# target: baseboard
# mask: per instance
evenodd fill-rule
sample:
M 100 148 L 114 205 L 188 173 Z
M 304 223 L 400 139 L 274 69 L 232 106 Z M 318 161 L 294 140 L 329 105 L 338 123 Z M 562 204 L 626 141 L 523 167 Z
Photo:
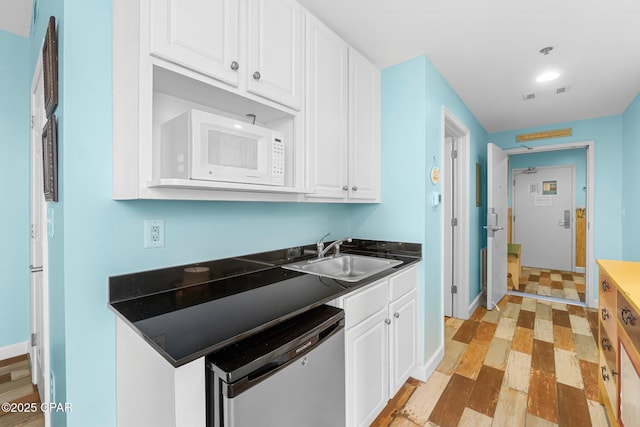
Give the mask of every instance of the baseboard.
M 28 353 L 29 349 L 28 341 L 18 343 L 14 344 L 3 347 L 0 347 L 0 360 L 3 360 Z
M 410 376 L 421 381 L 426 382 L 433 373 L 437 367 L 444 357 L 444 345 L 440 345 L 435 352 L 430 358 L 424 365 L 417 365 L 412 372 Z
M 469 306 L 469 315 L 467 318 L 471 316 L 479 306 L 480 305 L 481 297 L 483 293 L 481 292 L 480 292 Z

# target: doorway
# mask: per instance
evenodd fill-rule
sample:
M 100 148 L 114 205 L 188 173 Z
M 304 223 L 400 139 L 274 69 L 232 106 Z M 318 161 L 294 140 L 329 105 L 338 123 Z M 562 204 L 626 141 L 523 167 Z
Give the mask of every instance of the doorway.
M 30 354 L 32 377 L 32 383 L 37 385 L 41 402 L 50 402 L 49 336 L 48 259 L 47 207 L 43 196 L 43 157 L 42 132 L 47 120 L 44 108 L 42 58 L 40 53 L 33 76 L 30 97 L 31 104 L 30 161 L 30 216 L 31 220 L 30 241 L 31 332 Z M 50 415 L 47 411 L 43 411 L 46 426 L 50 425 Z
M 511 191 L 510 203 L 509 242 L 521 245 L 520 274 L 509 283 L 511 292 L 524 295 L 533 294 L 539 297 L 556 299 L 565 302 L 593 306 L 595 301 L 592 288 L 593 278 L 593 206 L 594 174 L 593 141 L 540 147 L 506 150 L 510 157 Z
M 469 137 L 469 129 L 447 109 L 443 107 L 443 131 L 442 154 L 443 158 L 441 174 L 442 182 L 442 205 L 443 215 L 442 234 L 443 280 L 442 284 L 443 306 L 443 312 L 445 316 L 468 319 L 470 315 L 469 290 Z M 439 194 L 432 194 L 432 205 L 436 206 L 440 203 Z

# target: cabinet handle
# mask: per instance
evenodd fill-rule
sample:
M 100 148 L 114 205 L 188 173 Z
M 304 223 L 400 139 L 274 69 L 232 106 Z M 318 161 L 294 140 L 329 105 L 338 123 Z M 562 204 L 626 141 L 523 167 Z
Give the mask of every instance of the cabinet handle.
M 255 80 L 259 80 L 261 77 L 261 73 L 259 71 L 255 71 L 252 76 Z
M 394 312 L 394 318 L 396 318 L 396 319 L 400 317 L 400 314 L 396 312 L 395 314 Z
M 391 320 L 389 319 L 385 319 L 385 324 L 389 325 L 391 324 Z
M 606 372 L 606 368 L 605 366 L 601 366 L 601 375 L 604 381 L 608 381 L 610 377 L 609 376 Z
M 349 186 L 345 185 L 342 187 L 343 191 L 348 191 L 348 187 Z
M 605 292 L 607 292 L 610 288 L 610 284 L 605 280 L 604 279 L 601 283 L 602 290 Z
M 610 318 L 610 314 L 606 308 L 602 308 L 601 313 L 602 320 L 608 320 L 606 319 Z
M 352 192 L 353 190 L 354 192 L 358 190 L 358 187 L 357 186 L 353 186 L 352 188 Z
M 613 376 L 617 376 L 618 374 L 618 372 L 614 369 L 612 369 L 611 372 Z
M 235 71 L 239 69 L 239 63 L 237 61 L 233 61 L 230 66 L 233 71 Z
M 630 309 L 624 307 L 621 311 L 621 317 L 623 321 L 626 325 L 634 325 L 636 320 L 632 313 Z
M 601 340 L 601 344 L 603 349 L 610 351 L 612 350 L 612 346 L 610 343 L 609 339 L 608 339 L 605 337 L 604 336 Z

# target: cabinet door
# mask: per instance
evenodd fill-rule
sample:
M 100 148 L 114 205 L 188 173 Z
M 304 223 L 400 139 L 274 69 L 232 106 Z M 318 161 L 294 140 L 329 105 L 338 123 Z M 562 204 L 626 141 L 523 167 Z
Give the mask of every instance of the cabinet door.
M 619 387 L 620 421 L 622 426 L 632 426 L 637 424 L 640 419 L 640 358 L 638 355 L 638 349 L 634 347 L 624 334 L 621 334 L 619 350 L 620 354 L 619 379 Z
M 349 174 L 349 199 L 379 200 L 380 194 L 380 70 L 355 50 L 350 49 L 349 54 Z
M 347 415 L 346 426 L 351 427 L 369 426 L 388 401 L 388 346 L 389 326 L 387 322 L 387 310 L 386 308 L 352 328 L 347 330 L 345 335 L 346 351 L 346 411 Z
M 303 10 L 295 0 L 248 0 L 247 7 L 247 59 L 248 63 L 247 76 L 247 90 L 258 95 L 265 97 L 296 109 L 300 109 L 302 98 L 302 78 L 301 74 L 302 59 Z
M 244 65 L 239 63 L 238 52 L 239 19 L 238 8 L 238 0 L 153 0 L 151 4 L 151 54 L 236 86 L 239 82 L 238 71 Z
M 394 396 L 396 393 L 409 377 L 412 370 L 416 365 L 417 361 L 417 291 L 413 290 L 389 305 L 389 319 L 391 319 L 390 348 L 390 391 L 389 396 Z
M 348 45 L 313 16 L 307 15 L 306 43 L 307 73 L 306 113 L 307 124 L 306 135 L 309 151 L 310 173 L 312 182 L 315 186 L 315 192 L 311 197 L 344 199 L 347 195 L 348 94 Z

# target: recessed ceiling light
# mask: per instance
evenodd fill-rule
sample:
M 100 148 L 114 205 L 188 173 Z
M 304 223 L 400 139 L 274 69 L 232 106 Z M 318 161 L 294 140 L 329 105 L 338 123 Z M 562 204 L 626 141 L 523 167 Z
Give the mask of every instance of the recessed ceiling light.
M 536 82 L 546 82 L 551 81 L 559 77 L 560 73 L 556 71 L 550 71 L 540 75 L 536 78 Z

